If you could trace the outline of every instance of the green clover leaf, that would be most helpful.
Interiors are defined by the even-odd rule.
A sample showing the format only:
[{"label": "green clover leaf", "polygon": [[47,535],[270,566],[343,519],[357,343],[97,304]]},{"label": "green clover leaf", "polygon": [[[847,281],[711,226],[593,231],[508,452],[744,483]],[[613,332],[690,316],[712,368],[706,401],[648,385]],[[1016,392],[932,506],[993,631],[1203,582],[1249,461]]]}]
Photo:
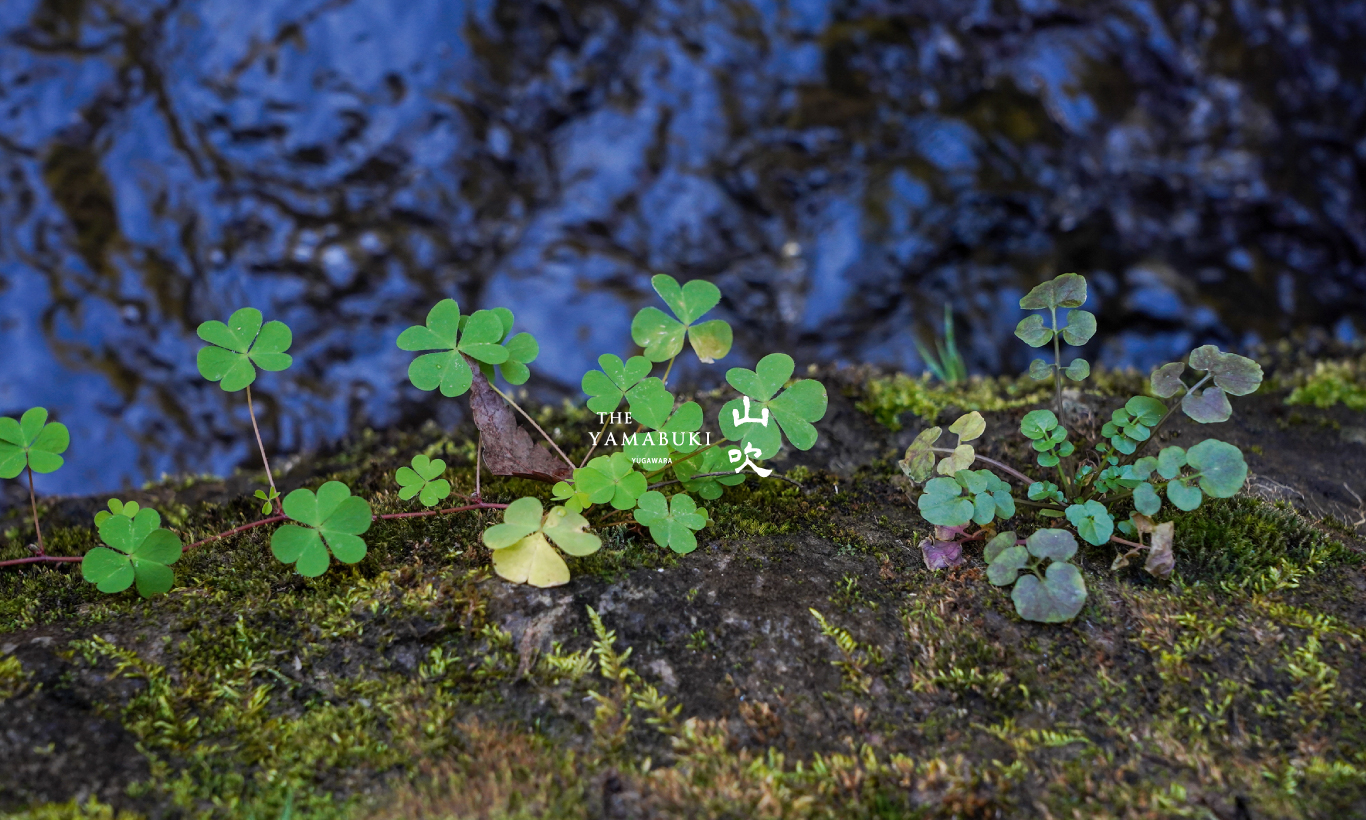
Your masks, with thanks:
[{"label": "green clover leaf", "polygon": [[294,564],[297,572],[306,577],[316,577],[325,573],[330,564],[329,552],[341,563],[354,564],[362,560],[367,552],[366,542],[359,536],[368,530],[372,522],[372,513],[369,503],[362,498],[352,495],[349,487],[340,481],[327,481],[316,491],[297,489],[286,496],[283,505],[285,516],[305,526],[285,525],[274,531],[271,540],[272,553],[283,563]]},{"label": "green clover leaf", "polygon": [[773,353],[761,359],[753,371],[742,368],[731,368],[725,378],[744,398],[730,401],[722,408],[719,421],[723,434],[728,438],[759,449],[761,459],[773,458],[781,447],[783,434],[796,449],[809,450],[819,437],[813,423],[824,417],[828,403],[827,389],[819,382],[809,379],[798,380],[779,393],[795,370],[795,364],[791,357],[781,353]]},{"label": "green clover leaf", "polygon": [[[590,398],[587,404],[588,409],[596,413],[609,413],[617,410],[624,396],[629,399],[648,394],[658,402],[657,390],[663,390],[663,381],[656,380],[658,387],[646,379],[652,367],[650,361],[641,356],[632,357],[625,362],[613,354],[604,354],[597,359],[601,370],[591,370],[584,374],[581,385],[583,390]],[[671,395],[668,400],[669,409],[672,408],[673,401]]]},{"label": "green clover leaf", "polygon": [[647,490],[647,481],[644,475],[636,470],[631,459],[624,451],[592,459],[585,467],[575,470],[575,490],[586,494],[589,501],[595,504],[610,503],[613,508],[619,510],[629,510],[635,506],[638,498]]},{"label": "green clover leaf", "polygon": [[110,498],[107,502],[108,510],[95,512],[94,521],[97,528],[106,520],[114,515],[123,515],[131,519],[135,518],[141,508],[137,501],[124,502],[116,498]]},{"label": "green clover leaf", "polygon": [[587,493],[579,491],[575,488],[575,485],[565,481],[559,481],[552,486],[552,500],[564,502],[563,507],[572,512],[580,513],[592,505]]},{"label": "green clover leaf", "polygon": [[452,488],[449,481],[439,477],[446,471],[446,463],[440,459],[431,459],[423,454],[416,454],[411,461],[411,467],[400,467],[394,476],[401,488],[399,493],[400,499],[409,500],[416,496],[424,506],[433,507],[450,495]]},{"label": "green clover leaf", "polygon": [[631,330],[633,340],[644,349],[645,358],[652,362],[666,361],[681,352],[685,335],[702,362],[711,363],[727,354],[733,344],[733,331],[722,319],[695,324],[699,318],[719,303],[722,294],[716,286],[704,280],[692,280],[682,286],[671,276],[662,274],[652,277],[652,285],[677,318],[672,317],[653,307],[647,307],[638,312],[632,323]]},{"label": "green clover leaf", "polygon": [[664,465],[673,452],[684,449],[690,452],[700,443],[700,436],[696,435],[704,421],[703,412],[698,402],[690,401],[681,405],[662,420],[652,412],[636,419],[649,429],[622,436],[623,452],[629,460],[646,465]]},{"label": "green clover leaf", "polygon": [[443,299],[430,310],[425,325],[408,327],[397,339],[397,347],[407,351],[439,351],[418,356],[410,365],[408,371],[411,383],[419,389],[427,391],[439,388],[442,394],[448,397],[459,396],[469,390],[473,380],[473,373],[465,356],[485,364],[501,365],[510,360],[511,352],[499,343],[504,331],[501,316],[492,310],[479,310],[467,317],[463,324],[458,303],[452,299]]},{"label": "green clover leaf", "polygon": [[688,554],[697,548],[695,532],[705,527],[708,519],[706,509],[698,507],[691,497],[684,493],[678,493],[667,499],[663,494],[657,491],[649,491],[640,496],[638,506],[633,513],[637,522],[649,528],[652,539],[660,546],[667,547],[680,554]]},{"label": "green clover leaf", "polygon": [[1094,545],[1102,545],[1108,542],[1114,530],[1114,520],[1104,505],[1093,499],[1081,504],[1071,504],[1065,511],[1066,517],[1076,528],[1082,539]]},{"label": "green clover leaf", "polygon": [[[492,383],[495,376],[495,369],[511,385],[522,385],[530,378],[530,371],[527,365],[539,356],[539,344],[531,333],[521,332],[509,338],[514,321],[514,313],[505,307],[497,307],[489,310],[499,319],[502,331],[498,341],[507,351],[507,359],[497,366],[481,360],[478,365],[486,378]],[[470,317],[464,315],[460,320],[459,329],[463,332]]]},{"label": "green clover leaf", "polygon": [[1049,565],[1043,579],[1028,573],[1017,581],[1012,592],[1012,598],[1018,614],[1026,620],[1045,623],[1060,623],[1071,619],[1077,615],[1085,602],[1087,591],[1080,573],[1072,563],[1056,562]]},{"label": "green clover leaf", "polygon": [[112,514],[104,519],[98,527],[100,537],[109,548],[95,547],[82,559],[82,575],[85,580],[96,585],[102,593],[121,593],[136,583],[139,594],[146,598],[169,591],[174,582],[174,573],[169,567],[184,553],[180,539],[168,530],[160,528],[160,515],[152,509],[138,510],[134,504],[135,515]]},{"label": "green clover leaf", "polygon": [[254,497],[263,501],[261,509],[263,515],[269,514],[273,508],[275,500],[279,498],[279,494],[276,488],[272,486],[268,491],[260,489],[255,491]]},{"label": "green clover leaf", "polygon": [[292,357],[284,352],[292,344],[292,332],[283,322],[271,321],[262,326],[262,313],[254,308],[248,307],[237,310],[231,315],[227,324],[216,320],[207,321],[198,326],[197,335],[211,345],[201,349],[196,357],[199,373],[207,380],[218,383],[225,392],[238,392],[255,382],[257,367],[269,371],[283,371],[292,364]]},{"label": "green clover leaf", "polygon": [[0,417],[0,478],[16,478],[27,466],[37,473],[51,473],[61,467],[65,461],[60,454],[66,451],[71,440],[66,426],[58,422],[48,423],[48,411],[41,407],[34,407],[25,412],[18,421],[9,417]]},{"label": "green clover leaf", "polygon": [[567,584],[570,578],[568,567],[555,547],[570,555],[585,556],[596,552],[601,546],[601,538],[585,531],[588,522],[577,512],[558,506],[543,515],[541,501],[529,497],[515,500],[504,512],[504,523],[492,526],[483,532],[483,541],[492,552],[495,572],[508,581],[544,588]]}]

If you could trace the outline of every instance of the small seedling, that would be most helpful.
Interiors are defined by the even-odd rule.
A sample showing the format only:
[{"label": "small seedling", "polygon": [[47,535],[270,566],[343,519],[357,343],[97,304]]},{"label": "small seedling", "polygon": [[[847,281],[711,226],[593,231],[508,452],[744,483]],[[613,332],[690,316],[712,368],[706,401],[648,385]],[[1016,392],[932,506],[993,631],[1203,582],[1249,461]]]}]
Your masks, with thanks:
[{"label": "small seedling", "polygon": [[944,333],[942,338],[935,341],[936,352],[931,352],[917,340],[915,346],[923,362],[932,375],[947,386],[957,386],[967,381],[966,367],[956,345],[952,308],[948,303],[944,305]]},{"label": "small seedling", "polygon": [[404,500],[410,500],[416,496],[424,506],[430,507],[435,506],[451,495],[452,487],[449,481],[441,477],[446,469],[446,461],[439,459],[432,459],[422,454],[416,454],[411,460],[411,467],[406,466],[398,469],[395,475],[396,480],[400,487],[399,497]]},{"label": "small seedling", "polygon": [[649,528],[652,537],[658,545],[667,547],[680,554],[690,553],[697,548],[695,533],[705,527],[708,519],[706,508],[699,508],[690,496],[680,493],[668,498],[658,491],[650,491],[641,496],[633,517],[641,524]]},{"label": "small seedling", "polygon": [[259,489],[254,492],[254,497],[262,501],[261,511],[262,515],[268,515],[274,509],[276,501],[280,496],[276,488],[272,486],[268,490],[263,490]]},{"label": "small seedling", "polygon": [[174,574],[170,567],[182,555],[183,549],[179,537],[160,526],[160,515],[153,509],[139,509],[135,503],[123,504],[120,513],[113,513],[116,499],[111,501],[111,514],[101,520],[98,526],[99,537],[108,547],[96,547],[86,554],[82,562],[82,575],[85,580],[96,585],[101,592],[116,593],[124,591],[135,583],[143,599],[169,591],[174,584]]},{"label": "small seedling", "polygon": [[[989,541],[984,550],[988,580],[996,586],[1014,586],[1011,596],[1018,614],[1027,620],[1048,623],[1064,622],[1075,617],[1085,602],[1087,591],[1079,570],[1067,561],[1077,552],[1076,538],[1069,531],[1050,528],[1038,530],[1023,541],[1017,541],[1014,531],[1003,532]],[[1027,574],[1020,577],[1021,569]]]},{"label": "small seedling", "polygon": [[27,410],[18,421],[9,417],[0,417],[0,478],[13,479],[27,469],[32,513],[39,556],[45,555],[37,509],[33,476],[35,472],[45,474],[54,472],[64,464],[63,454],[69,446],[70,440],[68,429],[60,422],[48,422],[48,411],[40,406]]}]

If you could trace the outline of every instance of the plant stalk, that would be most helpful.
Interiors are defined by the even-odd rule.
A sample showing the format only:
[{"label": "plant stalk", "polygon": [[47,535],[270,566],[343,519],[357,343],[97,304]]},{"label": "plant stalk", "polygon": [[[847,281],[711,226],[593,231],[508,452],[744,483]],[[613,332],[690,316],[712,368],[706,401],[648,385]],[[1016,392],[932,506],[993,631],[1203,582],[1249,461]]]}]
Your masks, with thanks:
[{"label": "plant stalk", "polygon": [[510,397],[490,382],[490,388],[506,401],[524,417],[543,437],[572,470],[576,469],[576,465],[567,457],[558,445],[530,415],[524,410]]},{"label": "plant stalk", "polygon": [[374,517],[378,520],[384,520],[423,517],[484,509],[506,509],[508,504],[486,503],[481,501],[475,504],[440,510],[430,510],[413,512],[385,514]]},{"label": "plant stalk", "polygon": [[36,506],[36,495],[34,489],[33,472],[31,466],[27,467],[32,514],[34,522],[37,541],[38,557],[46,557]]},{"label": "plant stalk", "polygon": [[610,422],[604,422],[602,427],[599,432],[598,438],[593,443],[585,456],[579,466],[581,468],[585,466],[602,438]]},{"label": "plant stalk", "polygon": [[695,451],[672,463],[651,472],[645,473],[647,479],[652,478],[669,469],[675,464],[687,461],[729,440],[723,437],[717,441],[707,446]]},{"label": "plant stalk", "polygon": [[278,495],[260,433],[259,428],[254,412],[254,408],[251,395],[250,386],[246,386],[246,398],[254,432],[262,458],[269,485],[272,491],[271,495],[275,496],[274,503],[277,514],[283,515],[283,509],[282,502]]},{"label": "plant stalk", "polygon": [[[1038,483],[1033,479],[1026,475],[998,461],[980,455],[976,455],[975,460],[991,465],[1029,484]],[[931,447],[930,451],[943,453],[952,455],[955,451],[953,449],[945,448]]]}]

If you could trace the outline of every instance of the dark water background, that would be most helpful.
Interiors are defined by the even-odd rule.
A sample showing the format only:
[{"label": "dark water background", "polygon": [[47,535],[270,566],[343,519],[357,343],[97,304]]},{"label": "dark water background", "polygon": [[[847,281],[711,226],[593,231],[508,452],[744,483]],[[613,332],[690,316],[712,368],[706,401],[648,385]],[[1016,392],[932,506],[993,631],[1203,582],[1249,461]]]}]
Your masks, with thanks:
[{"label": "dark water background", "polygon": [[712,279],[725,294],[719,313],[738,330],[730,367],[782,348],[803,360],[873,361],[920,372],[914,345],[951,301],[974,372],[1021,369],[1030,352],[1011,337],[1019,294],[1043,277],[1071,269],[1088,275],[1102,330],[1088,350],[1093,361],[1147,367],[1209,341],[1234,349],[1314,326],[1351,338],[1366,311],[1366,2],[985,0],[178,0],[2,0],[0,30],[0,414],[43,403],[73,429],[68,467],[40,482],[49,493],[112,489],[168,471],[224,471],[253,456],[243,402],[197,377],[195,326],[248,303],[294,327],[296,366],[258,381],[266,435],[277,451],[314,447],[360,425],[460,419],[462,401],[434,400],[407,385],[396,335],[446,295],[468,308],[507,305],[543,345],[532,383],[571,390],[599,352],[630,353],[630,316],[653,299],[651,273]]}]

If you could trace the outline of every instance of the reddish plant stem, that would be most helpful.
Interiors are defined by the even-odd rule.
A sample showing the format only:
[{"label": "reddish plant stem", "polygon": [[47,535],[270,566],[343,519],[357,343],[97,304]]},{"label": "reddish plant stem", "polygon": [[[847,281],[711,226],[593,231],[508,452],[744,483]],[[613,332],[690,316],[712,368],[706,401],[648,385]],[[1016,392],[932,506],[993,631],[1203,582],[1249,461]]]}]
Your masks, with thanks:
[{"label": "reddish plant stem", "polygon": [[83,559],[79,557],[68,557],[48,556],[47,555],[34,557],[0,561],[0,568],[23,565],[42,563],[73,563],[82,561]]},{"label": "reddish plant stem", "polygon": [[280,522],[286,520],[287,516],[282,514],[252,522],[221,533],[210,536],[187,546],[183,547],[183,553],[211,541],[231,536],[250,529],[261,526]]},{"label": "reddish plant stem", "polygon": [[1125,539],[1118,536],[1112,535],[1110,539],[1113,542],[1124,544],[1135,548],[1146,549],[1149,547],[1140,542],[1136,542]]},{"label": "reddish plant stem", "polygon": [[[1000,462],[980,455],[976,455],[975,460],[994,466],[1019,479],[1027,483],[1032,484],[1037,482],[1026,475]],[[931,452],[938,452],[952,455],[955,451],[949,448],[931,447]]]},{"label": "reddish plant stem", "polygon": [[31,504],[37,542],[38,554],[39,557],[46,557],[41,532],[36,506],[36,495],[34,490],[33,473],[31,466],[27,467]]}]

